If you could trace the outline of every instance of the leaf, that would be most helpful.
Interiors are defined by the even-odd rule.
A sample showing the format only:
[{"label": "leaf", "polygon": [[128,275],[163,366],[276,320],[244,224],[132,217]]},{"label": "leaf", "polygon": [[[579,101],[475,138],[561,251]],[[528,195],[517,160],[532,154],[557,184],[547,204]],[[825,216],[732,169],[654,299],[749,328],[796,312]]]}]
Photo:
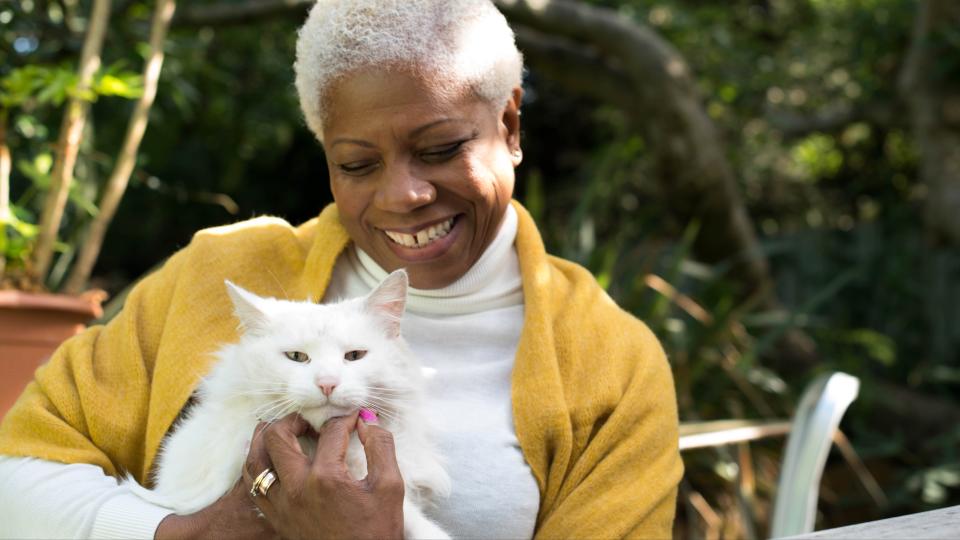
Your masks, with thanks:
[{"label": "leaf", "polygon": [[47,154],[39,154],[33,161],[21,160],[17,160],[17,169],[25,176],[30,179],[37,188],[44,191],[50,187],[50,178],[49,174],[52,158]]},{"label": "leaf", "polygon": [[123,77],[107,74],[101,77],[96,83],[94,90],[99,95],[124,97],[133,99],[141,96],[144,90],[137,77]]},{"label": "leaf", "polygon": [[69,193],[69,200],[78,208],[87,214],[92,217],[98,214],[99,210],[93,200],[92,200],[83,193],[82,188],[78,183],[73,183]]},{"label": "leaf", "polygon": [[36,169],[41,173],[45,175],[49,174],[51,170],[53,162],[53,158],[52,154],[48,153],[39,153],[34,159],[33,163]]},{"label": "leaf", "polygon": [[71,88],[76,85],[76,77],[68,73],[57,73],[46,82],[43,89],[36,96],[37,101],[42,104],[51,103],[59,106],[66,98]]},{"label": "leaf", "polygon": [[26,239],[33,239],[38,235],[39,229],[36,225],[18,220],[15,218],[9,222],[10,227]]}]

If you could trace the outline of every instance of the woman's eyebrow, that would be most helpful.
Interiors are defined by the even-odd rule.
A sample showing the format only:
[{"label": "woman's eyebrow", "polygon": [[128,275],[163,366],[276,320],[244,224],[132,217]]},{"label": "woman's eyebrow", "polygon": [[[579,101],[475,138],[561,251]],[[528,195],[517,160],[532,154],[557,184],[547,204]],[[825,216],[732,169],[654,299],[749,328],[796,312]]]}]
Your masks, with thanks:
[{"label": "woman's eyebrow", "polygon": [[[450,123],[465,124],[472,124],[471,120],[460,118],[441,118],[417,127],[410,131],[409,138],[414,138],[420,135],[424,132],[439,125]],[[376,148],[373,143],[361,139],[345,138],[340,137],[333,140],[329,147],[331,149],[340,144],[353,144],[369,148]]]},{"label": "woman's eyebrow", "polygon": [[367,141],[359,139],[343,138],[336,138],[330,145],[331,149],[339,144],[348,143],[370,148],[376,147],[371,143]]}]

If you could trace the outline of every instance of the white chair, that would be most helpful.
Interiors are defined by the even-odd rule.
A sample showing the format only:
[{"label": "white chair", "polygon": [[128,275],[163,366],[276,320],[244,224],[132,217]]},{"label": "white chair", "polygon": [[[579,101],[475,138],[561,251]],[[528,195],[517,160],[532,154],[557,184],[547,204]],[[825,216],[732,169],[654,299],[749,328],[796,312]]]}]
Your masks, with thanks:
[{"label": "white chair", "polygon": [[812,532],[814,528],[820,481],[829,452],[841,419],[849,406],[857,397],[860,384],[857,378],[844,373],[829,373],[816,378],[807,388],[794,414],[793,425],[788,438],[778,483],[770,534],[771,538],[776,538]]},{"label": "white chair", "polygon": [[788,435],[782,462],[771,524],[770,538],[813,532],[820,482],[826,461],[841,419],[849,406],[858,397],[859,379],[845,373],[835,372],[819,376],[807,386],[791,421],[722,420],[709,422],[685,423],[680,426],[680,450],[684,450],[744,442],[773,436]]}]

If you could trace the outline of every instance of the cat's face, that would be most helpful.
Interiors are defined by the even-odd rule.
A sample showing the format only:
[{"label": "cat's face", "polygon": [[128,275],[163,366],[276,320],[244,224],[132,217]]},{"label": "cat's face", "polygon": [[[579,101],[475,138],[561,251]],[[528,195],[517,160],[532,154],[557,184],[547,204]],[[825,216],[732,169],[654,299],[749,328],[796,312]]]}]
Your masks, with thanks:
[{"label": "cat's face", "polygon": [[330,417],[348,414],[362,407],[372,409],[387,420],[400,409],[418,383],[418,366],[412,361],[400,336],[399,325],[406,298],[407,279],[404,271],[393,272],[370,296],[327,305],[262,298],[228,283],[228,288],[243,328],[243,336],[237,344],[228,348],[237,383],[248,394],[258,417],[267,420],[278,418],[297,411],[317,429]]}]

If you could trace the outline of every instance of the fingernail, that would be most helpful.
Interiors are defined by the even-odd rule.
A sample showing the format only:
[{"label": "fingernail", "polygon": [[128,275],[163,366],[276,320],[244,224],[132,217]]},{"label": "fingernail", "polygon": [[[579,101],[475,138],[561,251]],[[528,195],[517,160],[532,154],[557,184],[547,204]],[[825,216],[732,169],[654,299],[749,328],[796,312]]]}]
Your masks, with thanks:
[{"label": "fingernail", "polygon": [[359,412],[360,418],[367,424],[378,424],[378,418],[376,414],[373,410],[362,408]]}]

